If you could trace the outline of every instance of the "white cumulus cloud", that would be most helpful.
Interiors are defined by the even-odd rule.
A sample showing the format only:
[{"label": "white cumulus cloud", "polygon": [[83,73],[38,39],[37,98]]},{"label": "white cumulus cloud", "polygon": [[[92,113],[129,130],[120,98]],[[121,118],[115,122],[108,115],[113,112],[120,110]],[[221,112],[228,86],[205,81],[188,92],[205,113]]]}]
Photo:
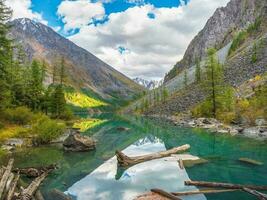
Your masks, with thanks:
[{"label": "white cumulus cloud", "polygon": [[62,18],[62,20],[65,24],[65,30],[69,30],[73,29],[80,28],[87,25],[91,22],[93,18],[96,19],[100,19],[105,15],[105,11],[103,6],[101,2],[97,2],[93,3],[87,0],[78,0],[74,1],[68,0],[64,0],[66,1],[62,1],[58,8],[57,14]]},{"label": "white cumulus cloud", "polygon": [[[93,25],[83,25],[78,33],[68,38],[75,43],[91,52],[118,70],[131,77],[140,77],[150,79],[158,79],[163,78],[164,74],[170,70],[177,61],[181,59],[188,45],[193,38],[204,26],[209,17],[213,14],[217,7],[224,6],[230,0],[223,0],[219,1],[211,0],[191,0],[187,5],[183,5],[179,7],[165,8],[156,8],[152,5],[135,6],[122,12],[109,14],[109,20],[103,24]],[[121,52],[117,49],[120,47],[126,48],[127,52]],[[154,18],[147,17],[152,13]]]},{"label": "white cumulus cloud", "polygon": [[7,0],[5,4],[13,10],[13,14],[12,19],[23,18],[27,18],[35,20],[47,25],[49,23],[45,20],[44,20],[41,14],[36,12],[33,12],[31,8],[32,4],[31,0]]}]

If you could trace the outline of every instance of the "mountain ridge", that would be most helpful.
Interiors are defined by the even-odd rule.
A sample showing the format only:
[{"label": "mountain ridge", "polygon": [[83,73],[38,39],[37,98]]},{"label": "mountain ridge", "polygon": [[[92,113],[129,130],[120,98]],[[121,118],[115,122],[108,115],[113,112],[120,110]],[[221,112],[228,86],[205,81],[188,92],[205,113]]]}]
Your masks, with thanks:
[{"label": "mountain ridge", "polygon": [[47,76],[46,81],[51,84],[52,66],[58,62],[59,57],[64,57],[66,61],[67,76],[68,82],[70,85],[78,89],[83,88],[87,88],[93,91],[103,97],[106,98],[118,97],[129,98],[138,94],[143,88],[130,79],[107,64],[86,50],[78,46],[74,43],[58,34],[51,28],[45,25],[26,18],[19,18],[21,19],[16,19],[10,22],[12,28],[11,29],[10,35],[25,51],[28,61],[35,59],[44,60],[48,63],[50,67],[47,71]]}]

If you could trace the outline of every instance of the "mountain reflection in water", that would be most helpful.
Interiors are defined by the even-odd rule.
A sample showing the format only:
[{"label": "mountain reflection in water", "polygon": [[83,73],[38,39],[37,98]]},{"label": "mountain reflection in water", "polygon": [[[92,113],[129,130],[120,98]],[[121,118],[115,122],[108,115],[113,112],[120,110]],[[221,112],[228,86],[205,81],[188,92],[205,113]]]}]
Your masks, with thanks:
[{"label": "mountain reflection in water", "polygon": [[[184,180],[189,180],[186,170],[181,170],[178,166],[177,160],[167,160],[164,158],[150,161],[138,164],[127,169],[128,170],[117,169],[117,162],[116,157],[113,157],[97,168],[89,175],[77,182],[65,192],[73,196],[78,200],[107,200],[105,199],[114,200],[130,200],[142,193],[148,192],[152,188],[160,188],[169,191],[178,191],[178,189],[182,191],[191,190],[196,190],[195,187],[184,186]],[[139,140],[122,151],[127,155],[132,156],[143,155],[155,152],[166,150],[164,143],[158,138],[153,136],[149,136]],[[182,198],[185,199],[195,199],[199,200],[206,199],[204,195],[194,195],[196,196]]]}]

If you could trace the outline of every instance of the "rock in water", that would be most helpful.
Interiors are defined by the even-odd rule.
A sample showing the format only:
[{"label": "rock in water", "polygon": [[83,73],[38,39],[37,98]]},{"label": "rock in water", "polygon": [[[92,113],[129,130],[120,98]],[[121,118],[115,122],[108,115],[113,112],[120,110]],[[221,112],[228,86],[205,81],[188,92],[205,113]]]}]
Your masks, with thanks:
[{"label": "rock in water", "polygon": [[63,142],[64,150],[69,151],[80,152],[87,151],[95,149],[95,146],[96,142],[94,140],[87,136],[84,136],[78,133],[74,133],[76,134],[72,134]]}]

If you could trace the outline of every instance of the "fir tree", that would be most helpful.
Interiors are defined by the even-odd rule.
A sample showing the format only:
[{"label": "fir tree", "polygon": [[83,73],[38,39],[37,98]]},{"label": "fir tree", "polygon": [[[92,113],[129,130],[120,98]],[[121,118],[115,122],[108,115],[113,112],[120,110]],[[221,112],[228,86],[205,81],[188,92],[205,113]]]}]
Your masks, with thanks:
[{"label": "fir tree", "polygon": [[0,109],[3,109],[9,105],[10,105],[11,98],[11,94],[9,82],[10,75],[9,72],[10,63],[10,59],[12,55],[11,40],[7,39],[7,34],[9,30],[9,25],[8,27],[7,23],[11,18],[11,10],[5,5],[5,1],[4,0],[0,0]]}]

